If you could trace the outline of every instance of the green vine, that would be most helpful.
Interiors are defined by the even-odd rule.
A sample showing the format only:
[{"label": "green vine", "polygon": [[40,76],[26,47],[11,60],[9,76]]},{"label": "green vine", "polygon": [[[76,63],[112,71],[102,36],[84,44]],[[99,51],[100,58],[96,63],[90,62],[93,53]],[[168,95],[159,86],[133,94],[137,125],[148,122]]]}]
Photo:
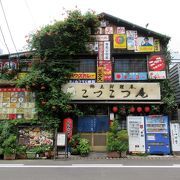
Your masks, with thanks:
[{"label": "green vine", "polygon": [[83,16],[79,10],[73,11],[67,11],[67,18],[63,21],[57,21],[52,25],[48,25],[42,28],[38,31],[33,34],[30,34],[29,39],[29,46],[30,50],[35,50],[34,57],[34,63],[32,68],[28,75],[18,81],[18,86],[25,87],[30,89],[36,93],[36,110],[38,113],[38,117],[41,122],[45,125],[49,127],[55,127],[59,126],[59,122],[67,115],[77,115],[81,114],[78,108],[74,105],[69,104],[70,100],[70,96],[62,92],[61,89],[62,85],[65,84],[74,70],[73,63],[73,57],[77,56],[80,52],[81,53],[87,52],[87,44],[90,40],[90,36],[89,29],[95,30],[98,27],[99,23],[97,16],[92,12],[88,12]]}]

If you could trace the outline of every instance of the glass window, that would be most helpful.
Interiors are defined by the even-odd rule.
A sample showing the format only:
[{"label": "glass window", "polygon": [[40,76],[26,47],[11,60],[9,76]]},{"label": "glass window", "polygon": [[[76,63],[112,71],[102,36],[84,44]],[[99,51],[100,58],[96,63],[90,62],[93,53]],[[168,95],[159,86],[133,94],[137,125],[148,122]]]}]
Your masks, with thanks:
[{"label": "glass window", "polygon": [[72,62],[76,65],[74,65],[76,73],[77,72],[96,72],[96,59],[80,59],[76,60],[72,60],[75,62]]},{"label": "glass window", "polygon": [[114,71],[117,72],[147,72],[147,66],[146,59],[117,59],[115,60]]}]

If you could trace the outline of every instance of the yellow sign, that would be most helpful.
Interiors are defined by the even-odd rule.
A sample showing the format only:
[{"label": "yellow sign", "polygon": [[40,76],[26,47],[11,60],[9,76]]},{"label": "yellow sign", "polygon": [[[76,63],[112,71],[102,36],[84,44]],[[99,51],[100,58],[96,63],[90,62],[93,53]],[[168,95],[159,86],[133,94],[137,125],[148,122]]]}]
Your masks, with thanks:
[{"label": "yellow sign", "polygon": [[126,34],[115,34],[113,35],[114,41],[114,48],[118,48],[122,49],[126,48]]},{"label": "yellow sign", "polygon": [[160,50],[160,43],[159,39],[154,39],[154,50],[155,52],[159,52]]},{"label": "yellow sign", "polygon": [[104,67],[97,67],[97,82],[99,83],[104,82]]},{"label": "yellow sign", "polygon": [[73,73],[70,78],[71,79],[96,79],[96,73]]}]

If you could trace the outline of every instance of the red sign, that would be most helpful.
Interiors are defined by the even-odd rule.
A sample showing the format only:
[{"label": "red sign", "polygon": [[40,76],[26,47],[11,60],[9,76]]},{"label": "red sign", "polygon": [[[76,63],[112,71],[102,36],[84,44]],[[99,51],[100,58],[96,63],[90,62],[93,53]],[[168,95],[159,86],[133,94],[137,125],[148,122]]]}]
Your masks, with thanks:
[{"label": "red sign", "polygon": [[165,69],[165,62],[164,58],[158,55],[154,55],[156,56],[152,56],[148,61],[149,72],[150,71],[164,71]]},{"label": "red sign", "polygon": [[69,140],[72,136],[73,124],[73,120],[70,118],[65,118],[63,121],[63,132],[67,133],[67,136]]}]

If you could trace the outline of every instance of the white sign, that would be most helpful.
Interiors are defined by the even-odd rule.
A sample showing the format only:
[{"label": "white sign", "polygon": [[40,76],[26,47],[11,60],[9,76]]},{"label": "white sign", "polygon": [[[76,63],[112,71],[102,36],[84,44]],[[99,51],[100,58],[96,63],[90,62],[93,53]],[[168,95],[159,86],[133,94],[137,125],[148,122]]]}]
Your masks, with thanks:
[{"label": "white sign", "polygon": [[180,151],[180,124],[178,123],[171,123],[170,126],[171,136],[172,150],[173,151],[177,151],[175,152]]},{"label": "white sign", "polygon": [[78,84],[71,83],[67,83],[62,87],[62,91],[66,93],[71,93],[71,99],[74,100],[159,100],[161,99],[160,88],[160,84],[158,83],[95,83],[91,84],[77,83]]},{"label": "white sign", "polygon": [[64,133],[58,133],[57,136],[57,146],[66,146],[66,134]]},{"label": "white sign", "polygon": [[104,60],[110,60],[110,41],[105,41],[104,44]]},{"label": "white sign", "polygon": [[92,38],[96,40],[94,41],[109,41],[109,35],[91,35]]}]

